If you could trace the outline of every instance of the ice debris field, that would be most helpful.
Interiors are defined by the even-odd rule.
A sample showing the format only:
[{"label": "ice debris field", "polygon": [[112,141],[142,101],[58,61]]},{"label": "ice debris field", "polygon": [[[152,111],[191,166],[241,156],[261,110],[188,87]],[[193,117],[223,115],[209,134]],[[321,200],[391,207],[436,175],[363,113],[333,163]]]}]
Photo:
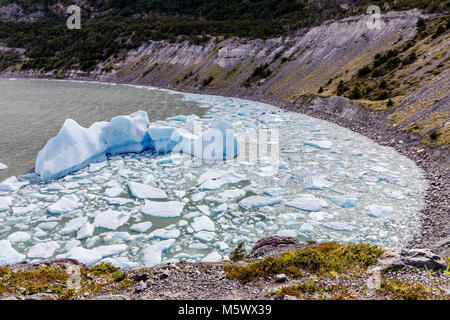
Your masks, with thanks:
[{"label": "ice debris field", "polygon": [[[184,99],[196,101],[210,108],[201,120],[196,116],[179,116],[151,123],[145,113],[140,112],[83,128],[71,120],[66,121],[58,136],[49,142],[36,159],[36,170],[45,182],[37,182],[34,174],[10,178],[0,183],[0,264],[63,258],[73,258],[90,265],[106,261],[123,268],[134,268],[181,260],[196,261],[223,261],[240,240],[249,246],[262,237],[274,234],[297,237],[302,240],[374,243],[387,249],[405,245],[420,229],[420,214],[427,185],[422,173],[413,162],[390,148],[379,146],[367,138],[331,123],[295,113],[289,113],[261,103],[215,96],[184,94]],[[279,143],[272,141],[271,147],[279,149],[279,154],[262,157],[253,162],[236,158],[235,137],[242,137],[256,129],[279,133]],[[195,124],[220,130],[234,128],[231,145],[223,143],[223,152],[212,153],[209,160],[195,153],[193,145],[204,137],[194,135]],[[174,140],[183,152],[173,152]],[[250,148],[256,142],[251,140],[249,145],[240,148]]]}]

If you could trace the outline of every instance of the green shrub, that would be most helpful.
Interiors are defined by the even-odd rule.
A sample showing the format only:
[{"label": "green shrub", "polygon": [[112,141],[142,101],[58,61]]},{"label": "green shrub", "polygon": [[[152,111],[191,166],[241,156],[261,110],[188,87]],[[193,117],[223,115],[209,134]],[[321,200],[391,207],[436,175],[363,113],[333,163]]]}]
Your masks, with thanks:
[{"label": "green shrub", "polygon": [[244,266],[228,265],[225,266],[227,275],[230,279],[237,279],[245,283],[253,280],[259,277],[265,277],[281,273],[297,276],[302,275],[304,270],[319,274],[334,271],[334,272],[359,271],[364,270],[369,266],[374,264],[379,256],[384,252],[383,249],[367,244],[339,244],[335,242],[328,242],[319,244],[312,244],[298,250],[285,252],[279,256],[274,258],[270,257],[264,259]]},{"label": "green shrub", "polygon": [[209,77],[203,80],[202,85],[204,87],[208,86],[214,79],[214,77],[210,76]]},{"label": "green shrub", "polygon": [[372,70],[370,66],[368,65],[367,65],[362,68],[358,70],[358,77],[363,77],[371,73]]},{"label": "green shrub", "polygon": [[351,99],[361,99],[362,95],[362,93],[360,88],[357,84],[351,91],[349,97]]},{"label": "green shrub", "polygon": [[324,91],[323,87],[321,86],[318,91],[319,94],[323,93]]},{"label": "green shrub", "polygon": [[246,252],[244,246],[245,246],[245,242],[244,241],[240,241],[236,247],[230,254],[229,256],[230,260],[231,261],[235,262],[243,260],[245,258]]}]

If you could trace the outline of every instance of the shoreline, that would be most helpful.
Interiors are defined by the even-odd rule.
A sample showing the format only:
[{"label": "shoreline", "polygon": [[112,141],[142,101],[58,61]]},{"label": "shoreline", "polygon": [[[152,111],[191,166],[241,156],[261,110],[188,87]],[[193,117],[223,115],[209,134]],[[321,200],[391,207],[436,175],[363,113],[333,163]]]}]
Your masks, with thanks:
[{"label": "shoreline", "polygon": [[[305,103],[288,103],[261,95],[253,95],[245,93],[227,94],[222,93],[218,90],[201,90],[195,87],[187,87],[155,86],[150,83],[122,81],[118,79],[104,80],[97,80],[93,78],[68,78],[56,79],[49,77],[30,77],[18,75],[14,77],[0,77],[2,79],[33,79],[63,81],[80,81],[113,84],[144,86],[160,89],[177,91],[185,93],[216,95],[249,100],[269,104],[286,111],[297,112],[333,123],[358,133],[370,139],[380,145],[394,148],[398,153],[411,159],[424,173],[429,185],[425,198],[425,206],[421,211],[422,226],[421,231],[406,247],[411,248],[429,248],[446,257],[450,254],[450,229],[448,195],[450,191],[449,164],[445,157],[445,152],[440,152],[423,146],[419,146],[413,142],[405,143],[401,139],[408,135],[389,128],[386,123],[380,125],[380,120],[375,112],[366,111],[367,118],[363,124],[358,121],[350,121],[329,113],[305,108]],[[370,124],[378,122],[379,126]]]}]

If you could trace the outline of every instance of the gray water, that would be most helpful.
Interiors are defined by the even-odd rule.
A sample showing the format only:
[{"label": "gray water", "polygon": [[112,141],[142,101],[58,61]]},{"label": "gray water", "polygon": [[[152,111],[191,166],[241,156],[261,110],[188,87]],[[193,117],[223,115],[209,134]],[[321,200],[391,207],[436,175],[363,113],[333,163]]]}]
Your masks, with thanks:
[{"label": "gray water", "polygon": [[87,127],[97,121],[108,121],[115,116],[130,114],[138,110],[143,110],[147,112],[151,122],[180,114],[185,115],[195,114],[201,117],[207,110],[194,102],[181,101],[183,96],[134,86],[79,82],[36,80],[16,79],[18,80],[0,79],[0,162],[7,165],[9,169],[0,171],[0,182],[13,175],[18,176],[25,173],[34,171],[35,160],[38,153],[44,146],[48,140],[55,136],[66,119],[70,118],[75,120],[81,125]]}]

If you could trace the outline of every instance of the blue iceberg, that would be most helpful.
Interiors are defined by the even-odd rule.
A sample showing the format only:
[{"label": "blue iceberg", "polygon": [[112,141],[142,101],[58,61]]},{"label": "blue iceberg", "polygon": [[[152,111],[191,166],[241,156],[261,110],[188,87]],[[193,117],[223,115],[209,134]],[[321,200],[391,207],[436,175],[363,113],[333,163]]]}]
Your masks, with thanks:
[{"label": "blue iceberg", "polygon": [[232,125],[224,121],[218,123],[209,129],[199,138],[194,138],[173,127],[157,126],[152,126],[145,111],[139,111],[127,116],[117,116],[109,122],[97,122],[85,129],[72,119],[67,119],[56,137],[49,140],[45,146],[39,153],[36,160],[35,171],[40,177],[42,181],[47,182],[59,178],[88,166],[92,163],[105,161],[107,155],[115,155],[125,153],[137,153],[149,149],[161,153],[177,152],[190,154],[198,158],[208,160],[225,160],[232,159],[238,156],[239,148]]}]

